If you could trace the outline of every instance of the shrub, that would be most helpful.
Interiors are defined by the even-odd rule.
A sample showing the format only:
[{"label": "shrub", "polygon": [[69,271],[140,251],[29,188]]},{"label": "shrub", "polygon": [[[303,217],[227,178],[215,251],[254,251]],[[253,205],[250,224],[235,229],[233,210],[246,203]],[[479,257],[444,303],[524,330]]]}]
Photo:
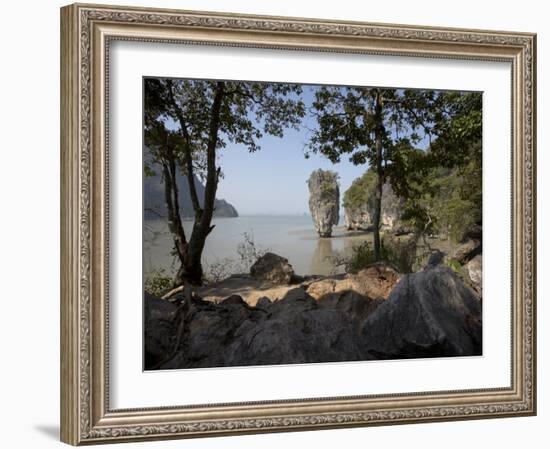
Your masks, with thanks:
[{"label": "shrub", "polygon": [[246,272],[250,271],[251,266],[261,257],[265,255],[269,250],[256,246],[252,232],[244,232],[243,235],[243,242],[239,243],[237,247],[237,252],[239,259],[240,267],[241,271]]},{"label": "shrub", "polygon": [[174,276],[169,274],[165,269],[152,270],[146,277],[144,284],[144,290],[148,293],[157,297],[161,297],[165,294],[170,291],[173,286],[173,282]]},{"label": "shrub", "polygon": [[415,239],[403,241],[387,239],[382,239],[380,259],[375,258],[373,246],[371,242],[364,242],[356,246],[352,250],[352,254],[345,264],[346,272],[357,272],[377,262],[385,262],[395,266],[401,273],[408,273],[413,272],[420,259],[425,256],[417,257],[417,243]]},{"label": "shrub", "polygon": [[217,260],[205,266],[204,273],[204,281],[206,284],[218,282],[231,276],[234,272],[238,270],[238,267],[234,259],[230,258],[225,258],[220,260]]},{"label": "shrub", "polygon": [[269,250],[256,246],[252,232],[245,232],[243,235],[243,241],[237,245],[238,260],[228,257],[216,260],[204,266],[204,282],[208,284],[220,281],[227,278],[236,273],[248,273],[252,265]]}]

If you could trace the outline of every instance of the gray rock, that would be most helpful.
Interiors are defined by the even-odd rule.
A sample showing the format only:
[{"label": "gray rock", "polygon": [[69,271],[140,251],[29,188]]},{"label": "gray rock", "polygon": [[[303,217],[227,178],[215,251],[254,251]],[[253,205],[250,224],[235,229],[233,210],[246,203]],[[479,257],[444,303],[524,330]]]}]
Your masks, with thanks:
[{"label": "gray rock", "polygon": [[246,304],[242,297],[234,294],[224,299],[223,302],[224,305],[232,305],[230,304],[238,305],[242,305]]},{"label": "gray rock", "polygon": [[[397,197],[389,183],[384,183],[382,190],[382,199],[381,220],[380,225],[382,230],[386,230],[396,232],[401,230],[401,223],[400,219],[402,211],[402,205],[403,201]],[[369,201],[369,209],[371,212],[371,216],[374,216],[374,201]]]},{"label": "gray rock", "polygon": [[316,231],[322,237],[331,237],[333,226],[337,225],[339,220],[339,194],[338,175],[334,172],[320,169],[312,172],[308,180],[308,185],[310,194],[309,203],[309,207]]},{"label": "gray rock", "polygon": [[481,223],[475,223],[466,230],[460,242],[464,242],[470,239],[482,240],[482,227]]},{"label": "gray rock", "polygon": [[167,357],[172,351],[174,346],[176,331],[176,327],[174,323],[177,307],[169,301],[156,298],[145,292],[144,301],[144,363],[146,369],[153,369]]},{"label": "gray rock", "polygon": [[481,294],[482,292],[482,255],[477,255],[466,264],[467,271],[470,279],[476,291]]},{"label": "gray rock", "polygon": [[[357,194],[357,189],[363,189],[365,193],[361,194],[362,202],[356,199],[354,202],[345,203],[344,210],[344,214],[345,224],[348,230],[371,230],[375,206],[375,193],[374,174],[368,173],[371,177],[370,182],[361,182],[363,178],[358,178],[346,193],[353,189]],[[402,213],[403,204],[403,200],[397,197],[389,183],[384,183],[382,190],[380,229],[397,233],[407,233],[410,231],[404,227],[400,218]]]},{"label": "gray rock", "polygon": [[366,203],[358,207],[354,208],[350,206],[344,206],[344,217],[345,225],[348,230],[369,230],[372,226],[372,218]]},{"label": "gray rock", "polygon": [[469,238],[457,247],[453,254],[452,258],[456,260],[463,265],[467,263],[469,260],[473,259],[476,255],[481,254],[482,250],[482,245],[480,240],[476,239]]},{"label": "gray rock", "polygon": [[423,357],[480,355],[482,350],[481,305],[473,291],[467,287],[453,271],[443,266],[438,266],[421,272],[405,275],[387,299],[365,320],[362,333],[366,352],[375,358],[384,359]]},{"label": "gray rock", "polygon": [[218,303],[204,301],[187,295],[183,303],[177,308],[168,302],[147,296],[145,303],[146,330],[145,347],[147,369],[195,368],[348,361],[442,356],[475,355],[481,354],[481,303],[472,291],[449,268],[438,266],[402,278],[387,299],[372,299],[352,288],[328,291],[316,300],[303,286],[290,289],[281,300],[273,302],[261,297],[255,308],[247,304],[236,294]]},{"label": "gray rock", "polygon": [[434,267],[441,264],[444,260],[445,254],[439,250],[435,249],[430,255],[428,259],[427,266],[428,267]]},{"label": "gray rock", "polygon": [[257,308],[266,309],[270,307],[272,303],[272,302],[268,297],[264,296],[260,298],[259,298],[256,304],[256,306]]},{"label": "gray rock", "polygon": [[273,253],[267,252],[254,263],[251,268],[250,273],[253,278],[260,281],[275,284],[289,284],[293,280],[294,272],[292,266],[287,259]]}]

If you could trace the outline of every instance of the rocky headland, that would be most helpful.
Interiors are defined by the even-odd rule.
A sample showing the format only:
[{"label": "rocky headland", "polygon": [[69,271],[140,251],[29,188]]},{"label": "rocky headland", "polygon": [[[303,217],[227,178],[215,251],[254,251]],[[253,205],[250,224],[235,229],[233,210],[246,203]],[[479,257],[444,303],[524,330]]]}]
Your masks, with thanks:
[{"label": "rocky headland", "polygon": [[[371,230],[374,213],[375,204],[374,199],[374,173],[368,170],[364,175],[356,179],[344,194],[344,216],[345,224],[348,230]],[[405,230],[400,218],[402,214],[403,204],[403,200],[396,195],[389,183],[385,183],[382,189],[382,193],[380,227],[381,231],[398,232],[404,232]]]}]

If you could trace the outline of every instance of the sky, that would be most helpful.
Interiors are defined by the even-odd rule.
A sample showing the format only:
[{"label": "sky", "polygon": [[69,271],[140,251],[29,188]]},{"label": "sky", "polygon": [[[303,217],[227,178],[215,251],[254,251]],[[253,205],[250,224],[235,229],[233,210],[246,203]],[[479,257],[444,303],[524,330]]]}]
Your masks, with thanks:
[{"label": "sky", "polygon": [[[348,155],[342,155],[341,162],[334,164],[321,154],[312,154],[306,159],[304,155],[305,146],[310,136],[309,128],[314,128],[316,122],[306,114],[299,130],[287,128],[282,138],[265,135],[258,141],[260,150],[250,154],[244,145],[230,143],[218,152],[218,164],[222,167],[223,177],[219,183],[216,197],[227,201],[235,207],[240,215],[301,215],[310,213],[308,204],[309,196],[307,181],[312,171],[319,169],[331,170],[339,174],[340,194],[341,202],[344,193],[355,179],[363,175],[368,168],[368,164],[357,166],[348,161]],[[312,104],[314,86],[303,86],[304,91],[302,97],[307,109]],[[168,128],[175,125],[167,123]]]}]

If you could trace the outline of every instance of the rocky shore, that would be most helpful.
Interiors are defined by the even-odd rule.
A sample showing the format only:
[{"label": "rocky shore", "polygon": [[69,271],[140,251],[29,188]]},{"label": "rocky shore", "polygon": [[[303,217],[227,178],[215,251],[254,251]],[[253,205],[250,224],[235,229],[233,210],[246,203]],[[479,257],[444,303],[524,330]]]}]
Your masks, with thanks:
[{"label": "rocky shore", "polygon": [[[269,253],[257,262],[249,274],[235,275],[218,283],[198,288],[187,287],[174,290],[163,299],[145,293],[145,369],[196,368],[413,358],[424,357],[481,355],[482,351],[481,312],[482,307],[481,288],[475,289],[475,283],[465,281],[464,273],[472,272],[481,279],[481,268],[476,272],[476,260],[480,261],[480,245],[474,245],[462,249],[464,254],[459,271],[443,264],[444,256],[434,253],[425,268],[415,273],[402,274],[389,264],[374,264],[356,273],[331,276],[297,276],[285,258]],[[453,257],[463,254],[457,251]]]}]

